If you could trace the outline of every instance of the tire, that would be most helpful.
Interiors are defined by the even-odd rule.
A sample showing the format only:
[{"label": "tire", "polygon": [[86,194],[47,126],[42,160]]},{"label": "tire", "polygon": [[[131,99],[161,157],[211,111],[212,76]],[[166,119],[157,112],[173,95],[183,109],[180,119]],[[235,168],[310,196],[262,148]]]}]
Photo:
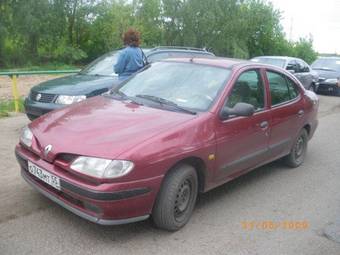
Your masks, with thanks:
[{"label": "tire", "polygon": [[197,197],[198,189],[198,178],[195,169],[189,165],[179,165],[173,169],[167,174],[159,192],[152,212],[153,221],[157,227],[169,231],[176,231],[183,227],[189,220],[192,214]]},{"label": "tire", "polygon": [[37,116],[29,114],[26,114],[26,115],[30,121],[32,121],[36,119],[37,118],[39,118]]},{"label": "tire", "polygon": [[340,88],[338,87],[335,93],[336,96],[340,96]]},{"label": "tire", "polygon": [[301,165],[304,161],[306,155],[308,142],[308,134],[306,129],[305,128],[300,131],[298,137],[294,143],[290,153],[285,158],[285,164],[292,168],[295,168]]}]

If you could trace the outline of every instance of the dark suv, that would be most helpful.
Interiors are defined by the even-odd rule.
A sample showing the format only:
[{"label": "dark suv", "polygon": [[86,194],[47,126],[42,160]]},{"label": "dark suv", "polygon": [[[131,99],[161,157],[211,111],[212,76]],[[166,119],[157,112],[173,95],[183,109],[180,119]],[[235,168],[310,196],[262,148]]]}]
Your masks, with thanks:
[{"label": "dark suv", "polygon": [[257,57],[250,60],[257,62],[268,64],[280,67],[292,73],[302,84],[306,89],[316,92],[318,89],[318,76],[317,72],[313,71],[311,67],[304,61],[302,59],[290,57],[276,56],[260,56],[262,57]]},{"label": "dark suv", "polygon": [[320,57],[312,64],[312,68],[319,74],[319,86],[318,91],[319,93],[323,93],[332,94],[340,96],[340,58],[338,57]]},{"label": "dark suv", "polygon": [[[25,100],[25,110],[29,119],[32,120],[48,112],[86,99],[106,92],[114,86],[119,85],[118,76],[113,72],[113,67],[117,60],[118,56],[118,51],[112,51],[102,56],[95,60],[77,74],[63,77],[47,81],[39,84],[31,89],[29,96]],[[214,54],[203,49],[187,47],[167,47],[163,46],[150,49],[143,49],[144,52],[149,62],[153,62],[169,58],[180,58],[184,57],[199,58],[209,58],[214,57]]]}]

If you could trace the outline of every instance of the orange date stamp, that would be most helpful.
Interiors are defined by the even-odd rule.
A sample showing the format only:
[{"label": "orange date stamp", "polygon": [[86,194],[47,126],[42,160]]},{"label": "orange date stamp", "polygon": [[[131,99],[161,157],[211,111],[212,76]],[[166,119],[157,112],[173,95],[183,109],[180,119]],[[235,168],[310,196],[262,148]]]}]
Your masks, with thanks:
[{"label": "orange date stamp", "polygon": [[308,221],[305,220],[301,221],[288,220],[278,221],[266,220],[264,221],[241,221],[241,225],[242,229],[251,231],[252,230],[263,230],[267,231],[280,230],[305,230],[309,229],[310,225]]}]

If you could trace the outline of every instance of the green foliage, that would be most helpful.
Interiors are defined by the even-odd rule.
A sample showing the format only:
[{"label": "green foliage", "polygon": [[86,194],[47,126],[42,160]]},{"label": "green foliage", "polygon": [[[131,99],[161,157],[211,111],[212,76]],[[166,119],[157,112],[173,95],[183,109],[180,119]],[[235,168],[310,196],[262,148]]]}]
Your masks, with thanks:
[{"label": "green foliage", "polygon": [[51,63],[83,64],[113,49],[122,47],[122,34],[130,27],[135,27],[142,33],[142,47],[151,47],[161,45],[171,45],[201,47],[205,47],[212,50],[217,55],[240,58],[249,58],[262,55],[278,55],[297,56],[309,62],[313,61],[316,55],[310,38],[303,38],[296,42],[287,41],[280,22],[281,16],[280,11],[274,8],[270,2],[262,0],[113,0],[0,0],[0,67],[45,65]]},{"label": "green foliage", "polygon": [[296,57],[303,59],[308,63],[311,64],[317,58],[318,54],[313,49],[313,42],[311,38],[300,38],[299,41],[294,44],[293,49],[293,55]]},{"label": "green foliage", "polygon": [[[0,118],[3,117],[8,117],[10,112],[14,112],[15,110],[14,100],[3,100],[1,101],[0,102]],[[19,104],[19,110],[20,112],[24,112],[24,99],[22,98],[20,98],[18,102]]]}]

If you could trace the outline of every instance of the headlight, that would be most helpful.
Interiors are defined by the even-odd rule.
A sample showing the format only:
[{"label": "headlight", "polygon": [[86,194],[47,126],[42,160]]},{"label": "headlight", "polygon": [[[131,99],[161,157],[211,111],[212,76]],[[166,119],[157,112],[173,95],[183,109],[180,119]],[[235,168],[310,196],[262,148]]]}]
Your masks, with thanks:
[{"label": "headlight", "polygon": [[338,83],[338,79],[334,78],[330,79],[326,79],[325,82],[328,83],[333,83],[337,84]]},{"label": "headlight", "polygon": [[56,100],[55,103],[59,104],[63,104],[67,105],[82,101],[86,99],[86,97],[85,95],[73,96],[63,95],[59,95]]},{"label": "headlight", "polygon": [[33,134],[30,129],[27,126],[23,128],[21,133],[20,140],[22,143],[29,147],[33,144],[32,143]]},{"label": "headlight", "polygon": [[71,165],[71,169],[84,174],[95,177],[100,178],[115,178],[120,177],[127,174],[133,169],[134,165],[132,162],[123,160],[112,160],[97,158],[89,157],[85,157],[81,156],[76,159]]}]

